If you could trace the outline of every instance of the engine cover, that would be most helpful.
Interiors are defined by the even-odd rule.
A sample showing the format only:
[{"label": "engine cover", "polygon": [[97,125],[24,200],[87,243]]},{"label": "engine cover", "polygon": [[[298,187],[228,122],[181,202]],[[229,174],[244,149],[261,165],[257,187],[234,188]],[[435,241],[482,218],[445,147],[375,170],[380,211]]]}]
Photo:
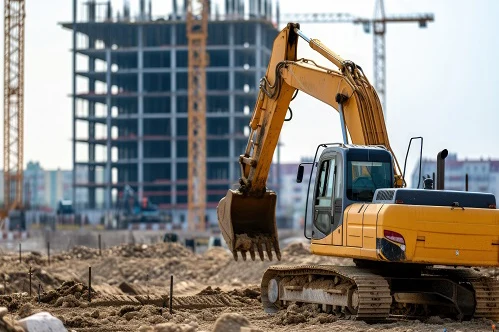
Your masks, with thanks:
[{"label": "engine cover", "polygon": [[373,203],[418,205],[435,206],[449,206],[475,208],[495,208],[496,202],[495,196],[489,193],[469,192],[460,191],[442,190],[417,189],[397,188],[388,188],[386,189],[377,189],[374,194]]}]

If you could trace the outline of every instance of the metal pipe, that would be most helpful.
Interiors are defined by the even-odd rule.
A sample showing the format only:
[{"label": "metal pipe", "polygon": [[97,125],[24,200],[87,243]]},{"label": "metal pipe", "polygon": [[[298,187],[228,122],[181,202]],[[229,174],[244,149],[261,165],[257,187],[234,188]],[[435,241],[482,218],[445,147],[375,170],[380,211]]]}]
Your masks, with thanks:
[{"label": "metal pipe", "polygon": [[345,95],[341,94],[337,94],[336,99],[338,103],[338,108],[340,116],[340,121],[342,130],[343,142],[345,144],[349,144],[348,139],[348,135],[345,121],[344,116],[343,103],[349,98]]},{"label": "metal pipe", "polygon": [[310,43],[311,39],[312,38],[307,37],[300,29],[296,28],[294,29],[295,33],[296,33],[302,38],[309,43]]},{"label": "metal pipe", "polygon": [[444,190],[445,186],[445,159],[448,155],[448,150],[444,149],[437,154],[437,185],[436,189],[439,190]]}]

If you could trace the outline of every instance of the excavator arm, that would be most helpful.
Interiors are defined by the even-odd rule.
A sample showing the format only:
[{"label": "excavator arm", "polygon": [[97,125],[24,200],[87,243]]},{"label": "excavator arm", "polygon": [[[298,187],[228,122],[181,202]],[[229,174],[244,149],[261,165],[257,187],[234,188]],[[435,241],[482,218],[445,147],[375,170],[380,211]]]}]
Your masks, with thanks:
[{"label": "excavator arm", "polygon": [[[365,76],[361,68],[350,61],[346,61],[315,39],[309,39],[299,29],[299,24],[290,23],[279,34],[275,40],[266,75],[260,82],[260,90],[250,123],[250,134],[245,152],[239,159],[241,170],[240,187],[236,190],[229,190],[227,194],[220,202],[217,208],[218,219],[222,234],[237,261],[238,250],[245,260],[248,251],[254,261],[256,251],[262,260],[264,247],[270,260],[273,249],[280,260],[280,254],[275,217],[276,193],[267,189],[266,184],[273,156],[290,103],[297,92],[301,91],[331,106],[340,113],[345,143],[364,145],[381,145],[391,151],[381,105],[376,92]],[[299,37],[305,39],[311,47],[335,65],[339,70],[334,70],[319,66],[309,59],[297,59],[297,46]],[[403,183],[399,165],[394,156],[395,187],[401,187]]]}]

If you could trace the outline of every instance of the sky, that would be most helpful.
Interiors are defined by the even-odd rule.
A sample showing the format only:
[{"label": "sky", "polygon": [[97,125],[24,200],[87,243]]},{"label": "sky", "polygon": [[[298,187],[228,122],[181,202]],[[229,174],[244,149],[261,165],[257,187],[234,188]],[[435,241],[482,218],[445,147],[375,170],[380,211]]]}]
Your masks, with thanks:
[{"label": "sky", "polygon": [[[386,36],[387,127],[392,147],[399,161],[403,163],[409,139],[414,136],[424,136],[424,157],[434,157],[443,147],[463,158],[498,158],[499,124],[499,73],[497,66],[499,47],[497,32],[499,28],[499,0],[385,0],[386,15],[417,13],[433,13],[436,20],[421,30],[416,23],[397,23],[388,25]],[[70,21],[72,17],[72,0],[33,1],[26,0],[25,93],[25,163],[31,160],[39,161],[45,169],[59,168],[70,169],[72,157],[71,146],[71,52],[71,31],[63,29],[58,23]],[[281,157],[283,162],[299,161],[302,156],[312,156],[318,144],[324,142],[338,142],[342,140],[338,112],[301,92],[291,105],[294,112],[293,121],[285,123],[281,138],[282,142]],[[361,26],[350,24],[301,24],[301,30],[310,37],[317,38],[341,56],[362,66],[369,79],[374,83],[373,70],[372,34],[365,34]],[[281,13],[332,12],[345,12],[364,17],[372,17],[374,10],[374,0],[325,1],[313,0],[302,1],[281,0]],[[334,67],[308,47],[306,43],[300,42],[297,57],[307,57],[329,67]],[[162,15],[166,13],[168,1],[154,0],[153,15]],[[413,149],[407,167],[411,172],[417,160],[418,149]],[[130,0],[132,7],[139,0]]]}]

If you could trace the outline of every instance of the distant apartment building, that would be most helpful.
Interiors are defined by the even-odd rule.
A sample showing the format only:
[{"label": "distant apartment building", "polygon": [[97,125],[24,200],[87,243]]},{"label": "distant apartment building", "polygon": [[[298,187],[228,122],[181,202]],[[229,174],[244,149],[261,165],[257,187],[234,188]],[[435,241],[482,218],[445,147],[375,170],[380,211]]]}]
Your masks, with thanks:
[{"label": "distant apartment building", "polygon": [[[277,192],[277,205],[276,212],[277,216],[281,216],[291,220],[292,228],[301,228],[303,225],[307,195],[308,184],[310,177],[311,165],[305,165],[305,170],[302,183],[297,183],[296,180],[299,163],[281,163],[280,165],[272,164],[267,186],[271,189]],[[315,185],[315,171],[312,176],[311,187]],[[313,194],[313,190],[311,188],[310,196]],[[310,210],[307,215],[311,216]],[[303,159],[302,161],[312,161]]]},{"label": "distant apartment building", "polygon": [[[27,165],[24,175],[23,183],[24,182],[23,192],[25,206],[30,209],[47,209],[54,210],[59,200],[66,199],[71,199],[72,195],[72,176],[73,172],[70,170],[63,170],[59,169],[53,170],[46,170],[41,166],[39,162],[33,162],[29,161]],[[76,176],[79,178],[86,177],[87,172],[81,172]],[[86,196],[78,191],[80,195],[79,199],[84,200]]]},{"label": "distant apartment building", "polygon": [[[458,160],[457,154],[449,154],[445,161],[445,189],[462,191],[465,190],[465,178],[468,173],[468,191],[485,192],[491,193],[499,197],[499,160],[483,159],[485,158],[475,159],[466,159]],[[432,177],[434,172],[436,177],[436,160],[432,159],[423,158],[422,163],[422,176],[428,176]],[[418,187],[419,171],[419,163],[417,163],[412,173],[412,178],[411,187],[415,188]],[[423,188],[423,182],[421,178],[419,188]]]}]

